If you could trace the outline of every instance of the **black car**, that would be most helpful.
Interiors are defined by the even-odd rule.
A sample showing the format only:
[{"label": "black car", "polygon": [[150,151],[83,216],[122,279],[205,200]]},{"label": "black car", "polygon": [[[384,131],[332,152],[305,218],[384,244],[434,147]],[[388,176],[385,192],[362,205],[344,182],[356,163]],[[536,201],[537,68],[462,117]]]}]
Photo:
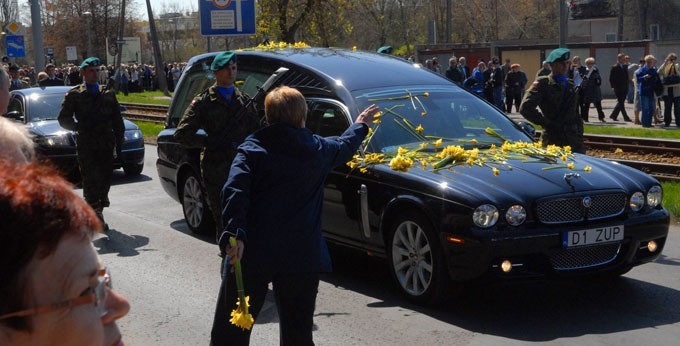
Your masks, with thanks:
[{"label": "black car", "polygon": [[[37,154],[42,158],[46,158],[60,168],[63,172],[77,176],[78,170],[74,133],[61,127],[57,120],[61,108],[61,104],[70,87],[50,87],[46,88],[30,88],[11,91],[8,111],[5,116],[26,125],[36,144]],[[140,175],[144,165],[144,142],[142,133],[138,126],[124,118],[125,129],[124,140],[122,148],[122,157],[115,158],[113,169],[122,168],[127,175]]]},{"label": "black car", "polygon": [[[619,276],[635,266],[656,259],[662,250],[668,233],[670,216],[661,204],[663,192],[658,181],[643,172],[615,163],[575,153],[572,157],[581,170],[525,157],[508,157],[501,172],[484,164],[448,166],[443,169],[424,168],[416,164],[408,170],[398,171],[383,163],[351,168],[347,166],[338,167],[327,177],[323,214],[323,235],[330,242],[353,248],[387,260],[397,285],[406,296],[416,302],[433,302],[446,295],[454,284],[489,277],[522,278],[534,277]],[[300,49],[239,51],[237,84],[251,96],[279,66],[290,69],[278,82],[299,89],[307,98],[309,109],[306,126],[315,133],[324,136],[340,135],[366,106],[376,102],[384,113],[365,152],[385,155],[409,148],[415,151],[424,138],[443,146],[454,143],[483,154],[504,144],[501,137],[511,142],[532,142],[532,136],[497,109],[478,97],[419,65],[386,55],[337,49],[308,48]],[[190,60],[176,90],[164,129],[159,135],[157,168],[161,183],[167,193],[182,204],[187,223],[193,231],[213,231],[199,175],[199,151],[185,149],[174,141],[173,136],[177,123],[194,96],[215,81],[209,68],[215,52],[194,57]]]}]

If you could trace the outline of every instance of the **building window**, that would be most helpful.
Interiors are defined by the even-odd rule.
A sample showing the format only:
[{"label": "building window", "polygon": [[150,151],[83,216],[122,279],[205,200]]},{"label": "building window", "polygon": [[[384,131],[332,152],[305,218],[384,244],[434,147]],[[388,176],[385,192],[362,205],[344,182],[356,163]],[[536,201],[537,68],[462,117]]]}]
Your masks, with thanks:
[{"label": "building window", "polygon": [[660,32],[659,25],[657,24],[654,24],[650,25],[650,31],[649,36],[650,40],[659,40],[660,38]]},{"label": "building window", "polygon": [[605,33],[605,42],[616,42],[617,40],[617,34],[615,33]]}]

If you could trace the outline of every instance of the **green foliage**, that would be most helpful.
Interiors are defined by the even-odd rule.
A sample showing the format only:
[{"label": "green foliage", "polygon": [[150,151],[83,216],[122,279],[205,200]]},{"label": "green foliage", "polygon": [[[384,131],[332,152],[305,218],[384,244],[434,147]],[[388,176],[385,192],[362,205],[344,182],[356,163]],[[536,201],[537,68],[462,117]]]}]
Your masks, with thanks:
[{"label": "green foliage", "polygon": [[663,182],[662,184],[664,195],[662,205],[676,218],[680,217],[680,182]]},{"label": "green foliage", "polygon": [[412,43],[408,45],[403,45],[395,49],[393,53],[395,55],[406,57],[407,57],[415,52],[415,47]]},{"label": "green foliage", "polygon": [[139,127],[143,134],[146,143],[156,143],[156,138],[160,132],[164,129],[164,124],[156,123],[141,121],[132,121]]},{"label": "green foliage", "polygon": [[164,96],[162,92],[158,91],[148,91],[140,93],[130,93],[126,96],[122,93],[118,93],[116,96],[119,102],[124,103],[134,103],[149,104],[166,105],[170,105],[171,98]]},{"label": "green foliage", "polygon": [[609,126],[592,126],[586,125],[583,132],[590,134],[598,134],[607,135],[624,136],[635,137],[654,138],[680,139],[680,131],[674,130],[653,129],[641,128],[629,128]]}]

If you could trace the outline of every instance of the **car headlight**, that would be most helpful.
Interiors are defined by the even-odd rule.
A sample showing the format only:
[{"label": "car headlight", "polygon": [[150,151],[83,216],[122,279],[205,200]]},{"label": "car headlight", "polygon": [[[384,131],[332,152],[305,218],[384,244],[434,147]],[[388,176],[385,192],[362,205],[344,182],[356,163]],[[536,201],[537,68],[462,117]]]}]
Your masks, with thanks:
[{"label": "car headlight", "polygon": [[141,130],[137,129],[135,130],[126,130],[124,134],[124,141],[129,141],[138,139],[142,138],[142,134]]},{"label": "car headlight", "polygon": [[69,146],[71,145],[69,141],[68,134],[59,134],[61,135],[49,136],[43,137],[39,139],[39,144],[47,146]]},{"label": "car headlight", "polygon": [[656,185],[651,187],[648,191],[647,196],[647,204],[651,207],[653,208],[658,206],[661,204],[663,197],[663,191],[661,187],[661,186]]},{"label": "car headlight", "polygon": [[634,211],[640,211],[644,206],[645,202],[645,198],[643,193],[638,191],[638,192],[633,193],[633,194],[630,199],[630,208]]},{"label": "car headlight", "polygon": [[510,225],[514,226],[518,226],[522,224],[526,219],[526,215],[527,217],[526,211],[524,207],[520,205],[512,205],[507,211],[505,215],[507,221]]},{"label": "car headlight", "polygon": [[498,220],[499,216],[498,209],[494,206],[489,204],[485,204],[476,208],[473,214],[473,221],[478,227],[486,228],[494,226]]}]

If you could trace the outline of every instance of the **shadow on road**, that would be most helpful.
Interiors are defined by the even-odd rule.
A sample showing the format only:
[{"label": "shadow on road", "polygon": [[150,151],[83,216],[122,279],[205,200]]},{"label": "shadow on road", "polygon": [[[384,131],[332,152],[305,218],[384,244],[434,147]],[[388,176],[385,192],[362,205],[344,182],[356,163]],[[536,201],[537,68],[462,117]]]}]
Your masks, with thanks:
[{"label": "shadow on road", "polygon": [[211,235],[207,235],[197,234],[191,231],[187,225],[185,219],[181,219],[171,223],[170,226],[173,229],[183,233],[197,239],[216,245],[216,241],[215,236]]},{"label": "shadow on road", "polygon": [[[332,248],[334,272],[322,276],[322,281],[378,299],[380,302],[368,304],[367,308],[404,307],[470,331],[530,342],[542,342],[591,334],[605,334],[671,325],[680,321],[680,292],[674,289],[624,276],[607,281],[593,280],[547,281],[535,281],[518,283],[498,282],[468,288],[447,302],[436,307],[423,307],[411,304],[400,295],[391,278],[385,263],[358,253],[335,252]],[[677,264],[676,260],[664,264]],[[645,270],[641,267],[633,270]]]},{"label": "shadow on road", "polygon": [[[113,172],[111,182],[111,186],[122,185],[126,184],[144,182],[153,180],[152,178],[144,174],[133,176],[129,176],[125,174],[122,170],[117,170]],[[82,183],[81,179],[78,175],[77,177],[69,177],[68,180],[74,185],[74,189],[82,189]]]},{"label": "shadow on road", "polygon": [[100,255],[105,254],[113,254],[117,253],[119,257],[127,257],[139,255],[141,251],[155,251],[155,249],[145,249],[137,250],[138,248],[146,246],[149,242],[149,238],[147,237],[136,235],[127,235],[114,229],[110,229],[101,237],[93,241],[94,246],[98,248],[98,252]]}]

